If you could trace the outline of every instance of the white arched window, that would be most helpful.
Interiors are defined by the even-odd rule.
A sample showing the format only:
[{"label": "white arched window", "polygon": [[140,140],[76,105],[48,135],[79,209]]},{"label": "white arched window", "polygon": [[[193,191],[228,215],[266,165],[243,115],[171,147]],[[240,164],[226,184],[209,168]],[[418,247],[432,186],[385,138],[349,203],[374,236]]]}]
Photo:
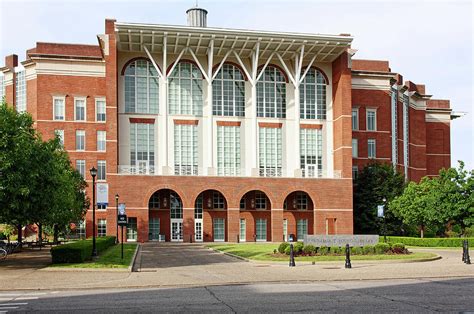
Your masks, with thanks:
[{"label": "white arched window", "polygon": [[231,64],[224,64],[216,76],[216,77],[212,84],[213,88],[213,115],[226,116],[245,116],[245,82],[244,77],[239,68]]},{"label": "white arched window", "polygon": [[277,68],[273,66],[267,66],[261,78],[257,83],[257,117],[286,118],[286,80],[284,74]]},{"label": "white arched window", "polygon": [[203,79],[202,75],[199,69],[195,64],[181,60],[176,66],[172,73],[169,76],[169,91],[168,95],[169,109],[169,114],[198,115],[202,115],[203,99],[202,81]]},{"label": "white arched window", "polygon": [[[326,87],[327,83],[325,78],[323,74],[317,69],[311,68],[305,77],[300,86],[300,119],[326,119]],[[302,74],[305,73],[303,69]]]},{"label": "white arched window", "polygon": [[139,59],[130,63],[125,70],[124,77],[125,75],[125,112],[130,113],[145,113],[154,114],[158,113],[159,91],[159,79],[158,74],[152,63],[145,59]]}]

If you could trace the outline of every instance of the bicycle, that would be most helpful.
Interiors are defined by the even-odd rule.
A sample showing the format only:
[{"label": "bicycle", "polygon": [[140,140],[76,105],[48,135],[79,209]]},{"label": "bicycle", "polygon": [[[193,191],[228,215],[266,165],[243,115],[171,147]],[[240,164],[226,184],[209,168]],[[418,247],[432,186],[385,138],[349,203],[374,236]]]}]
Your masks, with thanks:
[{"label": "bicycle", "polygon": [[6,259],[6,258],[8,254],[6,250],[2,248],[0,248],[0,260]]},{"label": "bicycle", "polygon": [[8,255],[13,253],[20,245],[20,243],[12,244],[14,243],[11,243],[7,244],[2,247],[0,247],[0,260],[6,259]]}]

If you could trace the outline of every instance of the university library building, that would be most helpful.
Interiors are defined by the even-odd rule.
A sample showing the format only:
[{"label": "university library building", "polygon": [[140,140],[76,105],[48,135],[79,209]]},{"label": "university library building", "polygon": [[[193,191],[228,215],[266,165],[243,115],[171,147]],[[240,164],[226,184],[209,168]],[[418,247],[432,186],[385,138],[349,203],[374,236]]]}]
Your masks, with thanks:
[{"label": "university library building", "polygon": [[[435,176],[441,168],[450,166],[450,120],[454,117],[448,100],[436,100],[426,93],[424,85],[406,81],[389,67],[388,61],[356,60],[351,45],[353,38],[348,34],[331,35],[211,28],[206,25],[207,10],[197,8],[187,10],[187,26],[119,22],[106,19],[104,34],[97,35],[97,44],[92,45],[37,42],[34,48],[27,50],[25,60],[19,63],[17,55],[7,56],[0,72],[0,94],[20,112],[27,111],[32,115],[37,129],[46,140],[58,135],[73,164],[89,183],[88,195],[92,195],[92,178],[88,169],[97,168],[97,190],[96,235],[116,235],[117,203],[125,203],[128,220],[126,241],[242,242],[286,240],[290,233],[301,239],[307,234],[353,234],[353,179],[366,164],[373,161],[390,163],[409,180],[418,180],[424,176]],[[82,236],[92,236],[92,205],[84,220],[76,224]]]}]

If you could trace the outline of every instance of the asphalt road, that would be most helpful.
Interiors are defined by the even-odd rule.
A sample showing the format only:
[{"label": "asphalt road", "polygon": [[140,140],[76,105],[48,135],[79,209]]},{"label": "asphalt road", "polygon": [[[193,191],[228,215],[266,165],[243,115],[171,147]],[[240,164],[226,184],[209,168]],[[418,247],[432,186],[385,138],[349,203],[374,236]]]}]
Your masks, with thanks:
[{"label": "asphalt road", "polygon": [[233,285],[194,287],[187,288],[137,289],[94,290],[30,292],[12,291],[0,293],[0,313],[7,312],[71,313],[76,312],[84,313],[99,312],[202,312],[211,313],[232,312],[236,313],[249,312],[395,312],[421,313],[426,312],[474,312],[474,278],[463,279],[413,279],[358,281],[326,281],[322,282],[285,284],[281,283],[267,284]]}]

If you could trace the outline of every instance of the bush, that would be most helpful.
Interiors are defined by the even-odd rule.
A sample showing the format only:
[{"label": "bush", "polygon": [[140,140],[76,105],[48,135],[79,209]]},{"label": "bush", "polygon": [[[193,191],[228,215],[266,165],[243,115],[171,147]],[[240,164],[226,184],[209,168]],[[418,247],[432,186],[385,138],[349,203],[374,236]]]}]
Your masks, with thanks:
[{"label": "bush", "polygon": [[445,233],[446,237],[451,238],[459,237],[459,233],[455,231],[451,230],[450,231],[446,231]]},{"label": "bush", "polygon": [[289,243],[285,242],[284,242],[280,244],[278,248],[278,252],[282,254],[284,254],[287,247],[289,247]]},{"label": "bush", "polygon": [[308,244],[310,245],[305,245],[303,248],[303,252],[308,255],[310,255],[316,253],[316,247],[314,245]]},{"label": "bush", "polygon": [[[82,240],[58,246],[51,248],[52,264],[64,263],[81,263],[86,260],[91,259],[92,253],[92,239]],[[99,254],[104,251],[111,246],[115,245],[115,237],[108,236],[104,237],[96,238],[96,249]]]},{"label": "bush", "polygon": [[375,247],[370,245],[367,245],[362,247],[362,251],[364,255],[373,254],[375,253]]},{"label": "bush", "polygon": [[285,249],[284,253],[287,255],[290,255],[290,246],[288,245]]},{"label": "bush", "polygon": [[377,254],[384,254],[390,251],[390,244],[386,243],[379,243],[374,246],[375,252]]},{"label": "bush", "polygon": [[329,250],[333,253],[337,255],[345,254],[345,248],[339,247],[333,247]]},{"label": "bush", "polygon": [[401,254],[406,253],[405,245],[402,243],[396,243],[392,245],[392,252],[397,254]]},{"label": "bush", "polygon": [[474,237],[474,226],[470,226],[472,227],[467,227],[464,232],[464,235],[467,237]]},{"label": "bush", "polygon": [[304,243],[302,242],[296,242],[294,245],[294,250],[295,254],[298,254],[302,252],[304,247]]},{"label": "bush", "polygon": [[388,241],[392,243],[402,243],[406,246],[410,246],[433,247],[462,247],[462,241],[466,239],[469,241],[469,246],[474,248],[474,238],[426,238],[404,237],[395,237],[389,236],[391,237],[387,237]]},{"label": "bush", "polygon": [[321,255],[327,255],[329,252],[329,248],[325,246],[323,246],[318,249],[318,253]]},{"label": "bush", "polygon": [[362,247],[351,247],[351,255],[362,255],[363,253]]}]

